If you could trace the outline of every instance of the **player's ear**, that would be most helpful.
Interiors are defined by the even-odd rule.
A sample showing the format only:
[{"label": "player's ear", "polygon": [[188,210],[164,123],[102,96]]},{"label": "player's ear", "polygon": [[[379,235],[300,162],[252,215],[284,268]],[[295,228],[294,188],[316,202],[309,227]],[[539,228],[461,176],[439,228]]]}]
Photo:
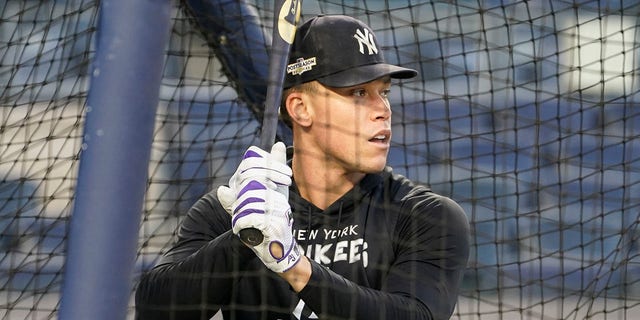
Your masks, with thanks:
[{"label": "player's ear", "polygon": [[286,101],[286,108],[292,122],[294,122],[303,127],[307,127],[311,125],[312,121],[310,112],[309,107],[306,102],[304,93],[300,92],[292,92],[287,96]]}]

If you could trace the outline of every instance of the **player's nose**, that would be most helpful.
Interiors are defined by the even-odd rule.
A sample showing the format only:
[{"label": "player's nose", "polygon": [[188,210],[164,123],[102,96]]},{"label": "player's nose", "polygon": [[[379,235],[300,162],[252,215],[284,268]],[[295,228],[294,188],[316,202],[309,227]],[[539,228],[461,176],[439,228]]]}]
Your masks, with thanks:
[{"label": "player's nose", "polygon": [[392,113],[390,105],[388,100],[385,95],[378,94],[373,96],[371,103],[372,113],[372,120],[386,120],[390,118]]}]

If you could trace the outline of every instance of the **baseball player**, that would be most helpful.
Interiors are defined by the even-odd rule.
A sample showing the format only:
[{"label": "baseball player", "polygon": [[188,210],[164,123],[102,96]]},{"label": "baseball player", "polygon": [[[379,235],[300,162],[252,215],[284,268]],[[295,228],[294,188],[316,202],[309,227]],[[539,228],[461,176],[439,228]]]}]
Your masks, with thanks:
[{"label": "baseball player", "polygon": [[[209,319],[221,309],[224,319],[448,319],[453,312],[469,253],[469,225],[463,210],[452,200],[393,172],[386,164],[391,138],[391,108],[388,98],[393,80],[416,77],[417,71],[386,63],[380,47],[371,29],[361,21],[343,15],[324,15],[312,18],[299,28],[292,48],[286,75],[281,114],[293,131],[293,146],[288,150],[282,142],[276,143],[270,151],[250,146],[227,185],[216,188],[201,198],[188,212],[179,229],[177,242],[154,268],[142,277],[136,293],[136,311],[138,319]],[[253,246],[243,243],[237,235],[244,228],[257,228],[265,238],[260,245]]]}]

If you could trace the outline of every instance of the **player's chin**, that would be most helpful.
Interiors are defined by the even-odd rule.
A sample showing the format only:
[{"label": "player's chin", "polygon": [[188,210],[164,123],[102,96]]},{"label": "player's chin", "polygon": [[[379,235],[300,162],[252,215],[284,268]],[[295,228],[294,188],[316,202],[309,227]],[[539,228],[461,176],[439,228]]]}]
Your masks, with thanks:
[{"label": "player's chin", "polygon": [[386,156],[382,158],[379,157],[375,158],[370,158],[369,161],[365,162],[366,163],[361,163],[361,171],[365,173],[378,173],[382,171],[385,167],[387,162],[386,160]]},{"label": "player's chin", "polygon": [[385,167],[387,163],[388,148],[382,148],[378,147],[376,148],[361,148],[362,152],[355,155],[356,162],[360,172],[367,173],[377,173],[382,171]]}]

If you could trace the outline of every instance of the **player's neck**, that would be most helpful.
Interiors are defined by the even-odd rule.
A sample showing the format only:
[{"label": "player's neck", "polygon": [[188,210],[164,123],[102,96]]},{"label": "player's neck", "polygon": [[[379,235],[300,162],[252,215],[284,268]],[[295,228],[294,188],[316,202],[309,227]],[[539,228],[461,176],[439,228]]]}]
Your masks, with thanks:
[{"label": "player's neck", "polygon": [[296,184],[301,196],[308,201],[312,203],[317,207],[324,210],[350,190],[364,177],[364,173],[347,173],[343,169],[331,165],[322,161],[322,157],[306,153],[302,150],[298,150],[294,149],[294,155],[292,161],[292,166],[293,174]]}]

